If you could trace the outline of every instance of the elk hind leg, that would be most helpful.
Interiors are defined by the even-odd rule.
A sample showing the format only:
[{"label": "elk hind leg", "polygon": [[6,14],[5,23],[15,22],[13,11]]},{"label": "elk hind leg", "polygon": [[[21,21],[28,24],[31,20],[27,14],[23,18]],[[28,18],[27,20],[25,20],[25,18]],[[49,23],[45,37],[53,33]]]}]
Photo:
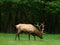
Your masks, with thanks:
[{"label": "elk hind leg", "polygon": [[35,34],[33,34],[34,38],[35,41],[36,39],[36,38]]},{"label": "elk hind leg", "polygon": [[16,34],[15,41],[18,36],[18,40],[20,40],[19,36],[20,32],[19,30]]}]

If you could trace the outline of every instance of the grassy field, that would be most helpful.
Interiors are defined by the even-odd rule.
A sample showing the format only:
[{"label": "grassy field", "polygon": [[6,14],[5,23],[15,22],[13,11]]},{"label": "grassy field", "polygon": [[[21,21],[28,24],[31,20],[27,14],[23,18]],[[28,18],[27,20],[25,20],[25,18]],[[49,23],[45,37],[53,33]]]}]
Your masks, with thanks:
[{"label": "grassy field", "polygon": [[27,35],[23,34],[19,35],[21,36],[21,38],[20,36],[21,40],[15,40],[15,34],[8,34],[0,33],[0,45],[60,45],[60,34],[44,34],[44,39],[41,39],[37,37],[36,38],[35,42],[33,36],[31,36],[31,40],[29,42],[28,38],[28,35],[26,34]]}]

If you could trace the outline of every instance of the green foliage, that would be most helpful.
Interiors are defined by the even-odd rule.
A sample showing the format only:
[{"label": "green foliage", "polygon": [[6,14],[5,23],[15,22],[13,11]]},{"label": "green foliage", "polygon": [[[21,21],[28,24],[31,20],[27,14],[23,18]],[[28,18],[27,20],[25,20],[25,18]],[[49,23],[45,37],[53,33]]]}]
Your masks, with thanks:
[{"label": "green foliage", "polygon": [[55,2],[47,2],[46,5],[48,5],[44,8],[49,12],[50,11],[52,13],[57,13],[60,9],[60,7],[59,2],[53,1]]},{"label": "green foliage", "polygon": [[[25,0],[8,0],[10,1],[6,0],[1,0],[0,3],[0,14],[1,20],[0,18],[1,22],[0,23],[1,27],[0,25],[1,28],[1,32],[9,33],[13,32],[11,33],[16,32],[15,29],[16,31],[15,26],[16,24],[21,23],[30,23],[34,25],[38,22],[39,23],[42,21],[44,21],[46,26],[45,29],[46,32],[49,33],[60,33],[60,27],[59,29],[60,25],[60,14],[59,16],[60,12],[60,2],[58,1],[53,1],[49,2],[51,1],[37,0],[29,0],[31,1]],[[58,29],[58,30],[57,31],[57,29]]]},{"label": "green foliage", "polygon": [[[53,31],[55,31],[57,33],[58,30],[60,29],[58,28],[58,30],[57,30],[57,27],[60,27],[58,25],[60,22],[58,21],[59,20],[58,17],[60,18],[59,12],[60,12],[60,2],[59,1],[48,2],[46,3],[45,10],[47,15],[47,13],[49,18],[48,19],[49,19],[49,24],[48,25],[50,26],[50,29],[53,34]],[[47,21],[48,22],[48,21]],[[55,29],[54,29],[55,28]],[[57,30],[57,31],[56,30]],[[49,31],[50,32],[50,31]]]}]

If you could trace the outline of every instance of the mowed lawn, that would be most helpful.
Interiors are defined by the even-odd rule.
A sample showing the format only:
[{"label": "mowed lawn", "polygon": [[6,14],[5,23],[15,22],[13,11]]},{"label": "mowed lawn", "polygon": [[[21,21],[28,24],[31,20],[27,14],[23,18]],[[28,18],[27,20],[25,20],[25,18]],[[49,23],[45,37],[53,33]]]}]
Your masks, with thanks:
[{"label": "mowed lawn", "polygon": [[0,45],[60,45],[60,34],[44,34],[44,38],[42,39],[41,39],[37,37],[36,38],[35,42],[34,39],[32,35],[31,36],[31,40],[28,40],[28,34],[21,34],[20,36],[21,40],[15,40],[15,34],[10,34],[0,33]]}]

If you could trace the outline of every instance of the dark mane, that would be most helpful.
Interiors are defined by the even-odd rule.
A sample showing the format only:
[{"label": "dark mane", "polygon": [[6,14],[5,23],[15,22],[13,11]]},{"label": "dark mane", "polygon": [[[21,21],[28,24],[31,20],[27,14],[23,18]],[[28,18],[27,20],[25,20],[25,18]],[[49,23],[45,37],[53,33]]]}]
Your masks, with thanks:
[{"label": "dark mane", "polygon": [[39,30],[40,30],[38,26],[34,25],[34,27],[35,27]]}]

